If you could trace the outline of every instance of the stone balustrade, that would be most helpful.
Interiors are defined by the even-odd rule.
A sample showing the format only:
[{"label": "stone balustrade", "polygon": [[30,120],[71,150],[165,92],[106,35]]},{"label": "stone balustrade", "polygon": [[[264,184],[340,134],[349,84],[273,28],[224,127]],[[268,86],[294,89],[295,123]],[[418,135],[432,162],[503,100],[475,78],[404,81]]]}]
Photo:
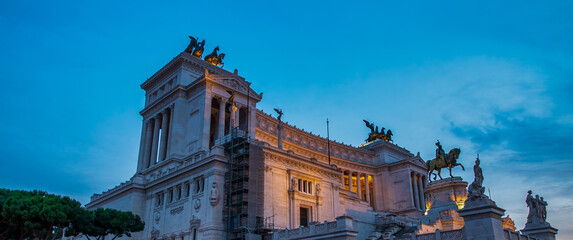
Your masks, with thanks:
[{"label": "stone balustrade", "polygon": [[[328,154],[328,139],[288,124],[288,122],[283,122],[283,139],[297,144],[311,150],[324,154]],[[350,145],[338,142],[334,140],[330,140],[330,152],[331,156],[335,156],[343,159],[372,164],[376,156],[373,152],[355,147]],[[256,125],[258,129],[275,136],[279,133],[277,129],[278,120],[270,115],[265,113],[261,110],[258,110],[256,117]],[[293,149],[299,154],[322,160],[328,160],[323,156],[318,156],[302,149]],[[289,147],[285,147],[286,150]]]},{"label": "stone balustrade", "polygon": [[302,226],[296,229],[292,229],[276,230],[273,234],[271,239],[275,240],[290,239],[304,239],[308,238],[317,239],[328,239],[346,236],[356,236],[357,232],[353,230],[352,218],[348,216],[341,216],[336,218],[336,221],[332,221],[330,222],[326,221],[323,223],[316,223],[318,222],[310,223],[307,227]]},{"label": "stone balustrade", "polygon": [[515,232],[510,230],[511,229],[504,229],[504,236],[506,240],[535,240],[539,239],[531,236],[525,235],[519,232]]},{"label": "stone balustrade", "polygon": [[90,199],[91,199],[91,202],[93,202],[101,198],[111,194],[122,190],[127,188],[128,186],[132,185],[133,181],[131,180],[127,180],[129,181],[124,182],[119,185],[118,185],[113,188],[106,190],[108,191],[103,192],[100,194],[93,194]]}]

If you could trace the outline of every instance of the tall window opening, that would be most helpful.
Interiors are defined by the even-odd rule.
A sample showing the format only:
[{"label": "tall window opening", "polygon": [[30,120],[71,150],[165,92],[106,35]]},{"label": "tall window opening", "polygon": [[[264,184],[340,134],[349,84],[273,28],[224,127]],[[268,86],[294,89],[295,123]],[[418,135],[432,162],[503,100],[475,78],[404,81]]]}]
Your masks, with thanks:
[{"label": "tall window opening", "polygon": [[240,108],[239,111],[239,129],[244,130],[248,129],[247,128],[247,109],[245,108]]},{"label": "tall window opening", "polygon": [[300,225],[303,226],[308,226],[310,214],[309,215],[310,209],[306,207],[300,207]]},{"label": "tall window opening", "polygon": [[225,107],[225,134],[223,135],[227,135],[231,132],[229,132],[230,128],[231,115],[230,111],[231,105],[230,103],[227,103]]},{"label": "tall window opening", "polygon": [[366,195],[366,180],[363,174],[360,174],[359,180],[360,182],[361,194],[360,199],[366,201],[367,196]]},{"label": "tall window opening", "polygon": [[210,147],[214,146],[216,133],[217,132],[219,115],[219,106],[220,102],[217,98],[212,98],[211,103],[211,115],[210,122],[209,143],[209,147]]},{"label": "tall window opening", "polygon": [[349,187],[349,176],[348,171],[344,171],[344,189],[346,190],[350,190]]}]

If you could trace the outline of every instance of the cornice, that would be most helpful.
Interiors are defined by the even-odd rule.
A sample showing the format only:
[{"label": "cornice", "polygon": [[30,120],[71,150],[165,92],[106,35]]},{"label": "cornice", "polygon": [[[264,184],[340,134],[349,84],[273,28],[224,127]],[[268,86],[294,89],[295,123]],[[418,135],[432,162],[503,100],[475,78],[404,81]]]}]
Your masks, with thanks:
[{"label": "cornice", "polygon": [[399,154],[405,155],[409,157],[413,157],[414,155],[409,151],[405,148],[401,147],[396,144],[380,139],[374,141],[360,145],[359,148],[372,151],[372,149],[377,148],[387,149]]},{"label": "cornice", "polygon": [[254,103],[258,102],[262,99],[262,95],[255,92],[250,86],[251,83],[246,81],[241,77],[237,75],[226,75],[206,74],[205,77],[206,82],[213,84],[217,84],[228,89],[241,94],[246,98],[249,97]]},{"label": "cornice", "polygon": [[[328,140],[320,136],[288,124],[288,122],[283,122],[283,142],[289,141],[294,145],[303,147],[311,151],[327,155],[328,149],[326,146],[328,145]],[[338,142],[334,140],[330,140],[331,156],[338,156],[341,158],[368,163],[372,163],[376,155],[373,151],[357,148],[353,146]],[[270,115],[265,113],[261,110],[257,110],[256,117],[257,132],[265,133],[276,138],[277,132],[278,120]]]},{"label": "cornice", "polygon": [[340,173],[337,169],[334,169],[329,165],[318,162],[313,162],[297,155],[280,152],[281,150],[268,147],[263,147],[265,161],[273,161],[281,163],[295,169],[300,172],[299,168],[332,178],[337,180]]},{"label": "cornice", "polygon": [[92,207],[105,201],[113,197],[134,189],[139,189],[143,190],[145,189],[143,184],[136,183],[134,183],[133,178],[116,186],[100,194],[95,194],[91,196],[90,201],[90,202],[85,205],[87,209],[88,208]]},{"label": "cornice", "polygon": [[159,99],[156,100],[152,103],[147,106],[142,110],[140,111],[140,115],[144,117],[144,119],[146,119],[155,113],[158,112],[159,109],[163,109],[172,104],[174,100],[181,97],[185,97],[186,93],[186,90],[180,85],[171,90],[171,91],[165,94]]},{"label": "cornice", "polygon": [[165,65],[143,83],[139,86],[143,89],[147,89],[157,84],[156,80],[162,77],[180,64],[187,63],[199,69],[207,69],[211,72],[216,74],[225,75],[233,75],[233,74],[223,69],[206,62],[185,52],[181,52],[180,54],[173,58],[170,62]]}]

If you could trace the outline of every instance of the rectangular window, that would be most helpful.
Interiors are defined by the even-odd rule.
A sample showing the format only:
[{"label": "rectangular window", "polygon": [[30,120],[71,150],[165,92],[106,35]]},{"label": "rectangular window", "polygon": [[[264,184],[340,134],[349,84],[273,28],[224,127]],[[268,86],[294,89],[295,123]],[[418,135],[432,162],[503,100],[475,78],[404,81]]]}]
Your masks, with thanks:
[{"label": "rectangular window", "polygon": [[309,222],[309,208],[304,207],[300,207],[300,226],[307,226]]},{"label": "rectangular window", "polygon": [[202,193],[204,190],[204,178],[201,177],[201,178],[196,179],[195,182],[195,193]]},{"label": "rectangular window", "polygon": [[156,206],[161,206],[162,204],[162,195],[163,194],[159,193],[157,194],[156,195]]},{"label": "rectangular window", "polygon": [[185,189],[186,189],[185,192],[185,196],[188,197],[190,196],[190,189],[191,191],[190,187],[190,183],[186,183],[185,186],[186,186]]},{"label": "rectangular window", "polygon": [[168,196],[168,201],[169,203],[173,202],[173,189],[169,189]]},{"label": "rectangular window", "polygon": [[177,200],[180,200],[182,197],[181,186],[179,186],[181,185],[177,186],[177,192],[176,190],[177,196]]}]

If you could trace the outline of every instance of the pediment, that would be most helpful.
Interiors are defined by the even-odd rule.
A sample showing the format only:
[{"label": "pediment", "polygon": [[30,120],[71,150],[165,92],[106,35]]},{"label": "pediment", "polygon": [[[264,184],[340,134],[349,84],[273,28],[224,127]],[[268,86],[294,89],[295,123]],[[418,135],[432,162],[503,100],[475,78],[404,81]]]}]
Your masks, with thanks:
[{"label": "pediment", "polygon": [[253,98],[260,100],[261,96],[254,91],[249,87],[250,83],[246,81],[241,77],[235,74],[229,75],[222,75],[208,74],[207,79],[215,82],[221,85],[233,90],[233,91],[241,93],[245,95],[249,95]]}]

